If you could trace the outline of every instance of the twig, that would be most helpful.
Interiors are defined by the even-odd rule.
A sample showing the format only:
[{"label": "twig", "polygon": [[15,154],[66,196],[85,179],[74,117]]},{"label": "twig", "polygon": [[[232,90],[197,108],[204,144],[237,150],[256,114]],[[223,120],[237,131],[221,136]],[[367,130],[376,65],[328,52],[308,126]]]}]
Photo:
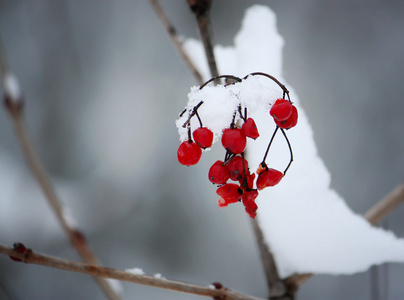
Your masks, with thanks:
[{"label": "twig", "polygon": [[404,183],[398,186],[381,200],[378,202],[365,213],[364,216],[372,225],[375,225],[391,212],[404,202]]},{"label": "twig", "polygon": [[[369,209],[364,215],[364,217],[370,224],[375,225],[401,204],[404,202],[404,184],[401,184],[388,194],[382,199]],[[288,285],[292,286],[297,289],[315,274],[308,273],[306,274],[294,274],[289,277],[284,280]]]},{"label": "twig", "polygon": [[[209,14],[212,0],[187,0],[189,6],[191,10],[195,15],[203,44],[209,67],[211,73],[211,77],[216,77],[220,75],[218,71],[212,43],[212,35],[210,18]],[[220,80],[215,78],[215,84],[220,84]]]},{"label": "twig", "polygon": [[[5,92],[4,101],[6,109],[10,115],[15,129],[16,135],[19,141],[27,162],[43,192],[58,221],[69,238],[71,243],[85,262],[95,265],[98,264],[98,260],[87,244],[84,236],[81,232],[71,226],[64,213],[63,208],[46,173],[44,168],[39,159],[33,147],[28,135],[24,122],[23,112],[24,108],[24,103],[21,92],[19,91],[18,82],[8,69],[7,67],[5,55],[2,49],[0,40],[0,69],[3,87]],[[120,298],[109,283],[105,280],[101,278],[95,278],[100,287],[109,299],[116,300]],[[10,78],[14,86],[10,86]]]},{"label": "twig", "polygon": [[264,300],[256,297],[243,294],[224,288],[220,289],[216,289],[209,286],[204,286],[178,281],[137,274],[105,267],[71,261],[38,253],[26,248],[21,244],[15,244],[14,248],[0,244],[0,253],[8,256],[16,261],[21,261],[28,264],[33,264],[46,266],[59,269],[91,275],[95,277],[100,277],[113,279],[170,290],[180,292],[209,297],[220,297],[220,299],[249,300]]},{"label": "twig", "polygon": [[202,76],[184,49],[180,39],[175,28],[167,17],[158,0],[149,0],[156,14],[163,24],[173,43],[181,57],[184,61],[188,67],[199,84],[202,84],[203,80]]}]

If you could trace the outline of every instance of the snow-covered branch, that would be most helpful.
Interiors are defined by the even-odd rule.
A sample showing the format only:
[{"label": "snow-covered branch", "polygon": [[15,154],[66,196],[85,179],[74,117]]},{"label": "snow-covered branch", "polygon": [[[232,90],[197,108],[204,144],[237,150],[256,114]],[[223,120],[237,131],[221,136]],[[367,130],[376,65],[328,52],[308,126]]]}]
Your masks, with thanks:
[{"label": "snow-covered branch", "polygon": [[21,244],[15,244],[13,248],[5,245],[0,244],[0,253],[9,256],[12,260],[26,263],[46,266],[54,268],[91,275],[98,278],[107,278],[160,288],[180,292],[209,297],[217,297],[221,299],[248,300],[261,300],[258,298],[243,294],[224,288],[216,288],[215,284],[204,286],[178,281],[166,279],[159,276],[149,276],[141,274],[138,272],[122,271],[105,267],[71,261],[60,258],[42,254],[35,252]]}]

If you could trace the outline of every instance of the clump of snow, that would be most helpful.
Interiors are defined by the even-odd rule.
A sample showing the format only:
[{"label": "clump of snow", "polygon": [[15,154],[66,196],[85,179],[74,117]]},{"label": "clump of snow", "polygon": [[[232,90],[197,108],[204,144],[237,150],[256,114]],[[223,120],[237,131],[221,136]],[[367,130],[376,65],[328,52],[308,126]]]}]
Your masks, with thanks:
[{"label": "clump of snow", "polygon": [[4,91],[8,98],[12,100],[13,101],[21,101],[22,98],[22,94],[18,80],[15,75],[9,72],[7,72],[4,77]]},{"label": "clump of snow", "polygon": [[143,270],[140,268],[135,268],[137,267],[133,268],[125,269],[125,272],[132,273],[130,274],[137,275],[143,275],[145,274]]},{"label": "clump of snow", "polygon": [[[214,132],[214,144],[221,137],[223,129],[228,128],[232,122],[233,114],[237,109],[240,104],[242,108],[247,107],[249,114],[262,109],[269,111],[270,106],[277,98],[282,97],[282,90],[272,81],[266,77],[258,76],[250,76],[240,83],[237,83],[226,86],[206,86],[202,89],[194,86],[188,96],[189,100],[186,107],[186,112],[175,122],[179,130],[180,140],[183,141],[188,138],[187,132],[187,128],[183,127],[194,107],[202,101],[204,102],[198,109],[198,113],[204,125]],[[199,127],[198,119],[195,115],[191,120],[191,130],[193,131]]]},{"label": "clump of snow", "polygon": [[115,279],[107,278],[106,279],[110,286],[117,295],[123,295],[123,287],[120,281]]},{"label": "clump of snow", "polygon": [[[284,42],[277,30],[275,14],[268,7],[256,5],[247,10],[240,31],[235,38],[234,47],[214,47],[220,73],[242,77],[251,72],[265,72],[276,77],[288,87],[293,102],[300,114],[297,126],[287,131],[294,153],[294,161],[284,179],[275,187],[262,190],[257,198],[258,210],[257,218],[265,239],[273,253],[281,276],[285,277],[295,272],[306,273],[350,274],[368,269],[371,265],[387,262],[404,262],[404,240],[385,230],[373,227],[361,216],[353,213],[342,198],[330,187],[331,177],[323,162],[319,156],[314,142],[312,129],[295,93],[282,77],[282,50]],[[190,110],[200,101],[204,102],[198,110],[205,126],[211,129],[215,135],[215,142],[219,139],[222,129],[229,126],[234,111],[239,103],[248,107],[248,116],[254,118],[261,136],[255,141],[249,141],[247,148],[247,157],[250,168],[253,172],[261,161],[275,126],[268,113],[268,105],[282,94],[282,90],[266,78],[252,77],[242,82],[227,86],[206,87],[201,90],[196,87],[191,88],[186,109]],[[287,146],[281,135],[277,135],[267,160],[268,166],[283,169],[288,160]],[[202,45],[193,39],[185,42],[186,49],[202,72],[207,77],[208,69]],[[176,121],[181,141],[187,139],[187,130],[181,127],[188,117],[188,112]],[[192,118],[191,129],[197,128],[199,124],[196,118]]]},{"label": "clump of snow", "polygon": [[161,273],[157,273],[152,276],[157,279],[162,279],[163,280],[166,278],[164,277],[163,277]]}]

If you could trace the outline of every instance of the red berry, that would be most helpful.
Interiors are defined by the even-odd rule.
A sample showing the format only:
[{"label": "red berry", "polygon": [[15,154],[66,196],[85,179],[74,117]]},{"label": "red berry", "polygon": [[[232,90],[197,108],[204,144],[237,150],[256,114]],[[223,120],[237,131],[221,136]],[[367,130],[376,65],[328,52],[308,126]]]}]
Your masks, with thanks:
[{"label": "red berry", "polygon": [[229,173],[227,166],[223,165],[223,161],[218,160],[213,164],[209,170],[208,175],[210,181],[215,184],[225,184],[228,180],[230,176]]},{"label": "red berry", "polygon": [[269,168],[268,169],[261,172],[258,177],[256,182],[258,190],[261,190],[267,187],[276,185],[280,182],[283,177],[283,173],[275,169]]},{"label": "red berry", "polygon": [[200,147],[195,143],[191,141],[184,141],[179,147],[177,153],[177,157],[179,162],[183,165],[189,166],[191,165],[195,165],[200,160],[202,153],[202,151]]},{"label": "red berry", "polygon": [[259,134],[255,122],[252,118],[248,118],[243,124],[241,129],[244,134],[248,137],[254,139],[254,140],[259,137]]},{"label": "red berry", "polygon": [[285,120],[291,115],[292,111],[292,105],[288,100],[282,99],[277,99],[273,105],[270,111],[270,115],[276,120],[274,121],[283,121]]},{"label": "red berry", "polygon": [[242,180],[244,177],[244,170],[245,170],[247,174],[248,170],[248,161],[244,159],[244,168],[243,165],[243,159],[242,157],[237,155],[232,158],[227,165],[228,171],[229,171],[230,179],[237,181]]},{"label": "red berry", "polygon": [[237,184],[231,183],[227,183],[218,188],[216,192],[220,197],[219,201],[218,202],[219,207],[223,207],[228,205],[228,204],[237,202],[241,199],[243,192]]},{"label": "red berry", "polygon": [[247,173],[247,181],[243,180],[245,179],[238,181],[240,182],[240,186],[244,191],[253,188],[253,185],[255,177],[255,173]]},{"label": "red berry", "polygon": [[296,126],[298,118],[298,112],[296,107],[292,105],[292,112],[291,114],[286,120],[282,121],[275,120],[275,123],[281,128],[285,129],[289,129],[295,126]]},{"label": "red berry", "polygon": [[245,211],[249,214],[251,218],[255,218],[258,207],[256,203],[255,204],[255,199],[256,199],[258,195],[258,191],[256,190],[250,190],[245,192],[244,192],[242,196],[242,201],[245,207]]},{"label": "red berry", "polygon": [[209,129],[205,127],[200,127],[193,132],[193,136],[194,140],[198,145],[200,147],[205,149],[206,148],[211,147],[213,140],[213,132]]},{"label": "red berry", "polygon": [[221,141],[223,146],[226,150],[228,150],[234,154],[239,154],[243,152],[246,146],[246,135],[238,128],[233,128],[235,129],[226,128],[228,129],[224,129]]}]

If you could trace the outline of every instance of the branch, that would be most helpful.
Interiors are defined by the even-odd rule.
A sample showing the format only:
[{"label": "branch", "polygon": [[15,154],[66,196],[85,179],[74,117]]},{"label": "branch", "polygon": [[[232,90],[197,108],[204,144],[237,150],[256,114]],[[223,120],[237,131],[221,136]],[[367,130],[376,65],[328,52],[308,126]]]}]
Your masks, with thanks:
[{"label": "branch", "polygon": [[404,202],[404,183],[398,186],[381,200],[378,202],[365,213],[364,216],[372,225],[375,225],[391,212],[395,210],[398,206]]},{"label": "branch", "polygon": [[[98,264],[98,260],[87,244],[84,235],[70,224],[64,212],[61,204],[47,175],[45,170],[36,153],[29,138],[24,122],[23,112],[24,108],[24,103],[22,94],[17,80],[8,69],[4,52],[0,40],[0,65],[1,81],[4,88],[4,101],[5,107],[10,116],[15,128],[15,132],[27,162],[31,170],[34,175],[58,221],[69,238],[71,243],[84,261],[94,265]],[[105,280],[100,278],[94,278],[108,298],[112,300],[119,300],[120,298],[109,283]]]},{"label": "branch", "polygon": [[158,0],[149,0],[155,12],[163,24],[173,43],[181,57],[185,62],[199,84],[202,84],[203,82],[202,76],[184,49],[180,39],[177,33],[175,28],[170,21],[164,12]]},{"label": "branch", "polygon": [[[230,290],[223,288],[216,289],[210,286],[202,286],[190,283],[143,275],[135,274],[128,272],[105,267],[71,261],[56,257],[37,253],[27,248],[22,244],[16,243],[13,248],[0,244],[0,253],[8,256],[14,261],[18,261],[26,263],[47,266],[53,268],[59,269],[91,275],[95,277],[100,277],[113,279],[170,290],[180,292],[209,297],[218,297],[218,299],[251,300],[264,300],[252,296],[246,295]],[[214,284],[217,286],[220,284]]]},{"label": "branch", "polygon": [[[200,33],[205,52],[210,70],[211,73],[211,77],[216,77],[220,75],[218,71],[212,43],[212,34],[210,18],[209,14],[212,0],[187,0],[189,6],[191,10],[195,15]],[[215,78],[215,84],[219,84],[220,80]]]}]

